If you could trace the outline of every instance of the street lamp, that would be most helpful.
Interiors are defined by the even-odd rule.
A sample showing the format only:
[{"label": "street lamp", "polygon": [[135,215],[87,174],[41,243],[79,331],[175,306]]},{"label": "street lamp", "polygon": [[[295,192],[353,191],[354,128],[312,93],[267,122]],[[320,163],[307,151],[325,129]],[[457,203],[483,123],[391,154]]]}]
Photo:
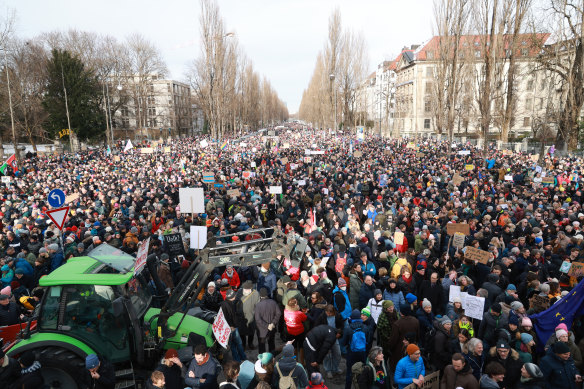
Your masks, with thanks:
[{"label": "street lamp", "polygon": [[[335,133],[337,130],[337,89],[335,86],[335,90],[334,92],[335,96],[334,97],[335,101],[334,106],[334,127]],[[330,74],[329,77],[330,80],[332,85],[334,86],[335,76],[334,74]]]},{"label": "street lamp", "polygon": [[[18,162],[20,162],[19,154],[17,148],[16,134],[14,122],[13,106],[12,104],[11,93],[9,73],[7,58],[6,48],[3,47],[6,72],[7,84],[9,100],[9,105],[11,121],[12,134],[15,152],[16,157]],[[1,151],[3,157],[3,146]]]}]

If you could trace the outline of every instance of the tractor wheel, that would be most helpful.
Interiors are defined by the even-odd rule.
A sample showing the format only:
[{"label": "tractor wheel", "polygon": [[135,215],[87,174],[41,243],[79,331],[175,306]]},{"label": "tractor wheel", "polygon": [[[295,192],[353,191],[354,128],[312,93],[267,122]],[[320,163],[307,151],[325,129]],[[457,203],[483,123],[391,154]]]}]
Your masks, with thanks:
[{"label": "tractor wheel", "polygon": [[80,374],[83,374],[85,368],[84,361],[77,355],[70,351],[60,347],[48,347],[39,351],[39,360],[41,364],[41,372],[44,378],[45,384],[53,388],[67,388],[77,389],[80,378]]}]

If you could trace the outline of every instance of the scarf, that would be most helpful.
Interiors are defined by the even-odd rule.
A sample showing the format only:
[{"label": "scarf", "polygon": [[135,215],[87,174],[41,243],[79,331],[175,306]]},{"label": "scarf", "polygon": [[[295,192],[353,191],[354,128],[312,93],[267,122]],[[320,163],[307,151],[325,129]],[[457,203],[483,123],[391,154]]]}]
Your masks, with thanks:
[{"label": "scarf", "polygon": [[410,277],[406,278],[403,274],[402,277],[402,279],[408,284],[410,284],[413,278],[413,277],[410,273]]}]

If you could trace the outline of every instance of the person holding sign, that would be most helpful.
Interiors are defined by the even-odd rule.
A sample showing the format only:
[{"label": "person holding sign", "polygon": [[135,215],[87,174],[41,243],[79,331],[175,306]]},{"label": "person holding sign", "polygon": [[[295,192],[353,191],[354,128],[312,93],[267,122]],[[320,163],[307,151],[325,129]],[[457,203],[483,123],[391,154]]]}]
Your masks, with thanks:
[{"label": "person holding sign", "polygon": [[394,375],[394,382],[398,385],[398,389],[403,389],[407,386],[413,383],[420,387],[424,384],[425,368],[421,355],[420,348],[415,344],[409,344],[406,350],[407,355],[399,361],[396,367]]}]

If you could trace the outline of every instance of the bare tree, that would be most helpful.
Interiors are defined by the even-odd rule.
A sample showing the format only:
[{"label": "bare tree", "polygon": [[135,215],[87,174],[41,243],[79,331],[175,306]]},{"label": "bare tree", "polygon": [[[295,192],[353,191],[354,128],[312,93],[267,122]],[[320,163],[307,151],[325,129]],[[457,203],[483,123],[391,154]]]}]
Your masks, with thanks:
[{"label": "bare tree", "polygon": [[[16,14],[14,10],[7,10],[6,14],[0,17],[0,46],[3,51],[2,55],[4,64],[3,69],[5,74],[1,78],[3,86],[0,93],[2,100],[0,111],[2,117],[6,117],[9,115],[11,121],[13,116],[12,107],[10,104],[11,93],[9,84],[9,77],[10,69],[7,62],[7,52],[10,41],[13,37],[14,31],[14,26],[16,18]],[[13,143],[18,160],[20,162],[19,155],[17,148],[17,142],[16,135],[13,124],[11,123],[11,130]],[[0,131],[0,158],[4,157],[2,138],[2,134]],[[7,125],[2,126],[7,128]]]}]

